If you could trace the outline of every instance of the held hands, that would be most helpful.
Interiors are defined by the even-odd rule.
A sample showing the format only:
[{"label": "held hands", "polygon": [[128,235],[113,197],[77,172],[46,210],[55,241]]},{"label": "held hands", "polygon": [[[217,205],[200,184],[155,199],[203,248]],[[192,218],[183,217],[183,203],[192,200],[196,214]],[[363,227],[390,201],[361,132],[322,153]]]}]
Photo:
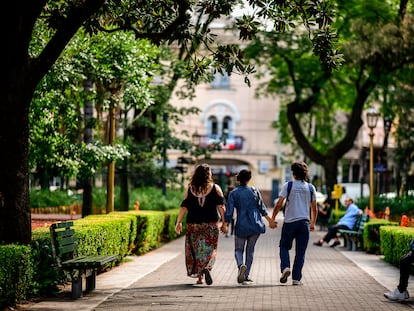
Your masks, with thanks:
[{"label": "held hands", "polygon": [[269,226],[272,230],[273,229],[277,227],[277,222],[271,218],[268,220]]},{"label": "held hands", "polygon": [[220,231],[224,234],[228,233],[228,229],[227,224],[226,222],[223,222],[220,230],[222,230]]}]

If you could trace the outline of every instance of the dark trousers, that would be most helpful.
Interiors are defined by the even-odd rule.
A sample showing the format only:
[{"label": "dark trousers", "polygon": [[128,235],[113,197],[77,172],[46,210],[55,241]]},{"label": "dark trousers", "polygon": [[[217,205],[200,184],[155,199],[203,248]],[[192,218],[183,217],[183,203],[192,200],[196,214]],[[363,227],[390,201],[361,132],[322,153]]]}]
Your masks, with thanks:
[{"label": "dark trousers", "polygon": [[409,252],[403,255],[400,259],[400,278],[398,288],[400,292],[403,292],[407,290],[409,278],[412,270],[411,266],[414,261],[414,253],[413,251],[409,251]]},{"label": "dark trousers", "polygon": [[324,236],[323,241],[326,241],[324,242],[329,243],[330,240],[334,238],[336,238],[337,233],[339,229],[342,229],[349,230],[351,229],[344,225],[336,225],[329,226],[327,234]]}]

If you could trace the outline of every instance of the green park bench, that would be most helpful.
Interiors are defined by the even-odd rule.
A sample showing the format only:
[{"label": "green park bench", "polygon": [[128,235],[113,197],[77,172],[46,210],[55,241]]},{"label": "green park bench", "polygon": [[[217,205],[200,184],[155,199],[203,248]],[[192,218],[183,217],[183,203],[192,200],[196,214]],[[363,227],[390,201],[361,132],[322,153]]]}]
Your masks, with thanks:
[{"label": "green park bench", "polygon": [[369,221],[369,215],[365,213],[360,215],[359,215],[355,224],[352,230],[339,229],[338,231],[342,236],[344,239],[344,246],[349,250],[355,251],[362,248],[363,244],[363,232],[365,223]]},{"label": "green park bench", "polygon": [[77,250],[78,246],[74,229],[72,228],[73,224],[73,221],[53,223],[50,227],[54,264],[60,269],[70,272],[72,287],[72,298],[80,298],[83,294],[82,288],[83,278],[86,278],[86,291],[91,291],[95,289],[96,281],[97,269],[106,264],[115,261],[118,257],[118,255],[103,255],[81,256],[77,256]]}]

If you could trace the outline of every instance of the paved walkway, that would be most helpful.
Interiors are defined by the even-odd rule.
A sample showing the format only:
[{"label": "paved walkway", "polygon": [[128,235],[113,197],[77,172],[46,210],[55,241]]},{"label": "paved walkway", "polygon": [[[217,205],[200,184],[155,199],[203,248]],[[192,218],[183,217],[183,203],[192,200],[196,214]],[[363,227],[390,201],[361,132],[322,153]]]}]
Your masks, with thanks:
[{"label": "paved walkway", "polygon": [[[212,272],[213,284],[209,286],[205,285],[195,285],[196,279],[187,278],[184,263],[184,239],[181,238],[143,256],[131,257],[131,261],[98,276],[96,290],[77,300],[70,299],[69,291],[60,297],[20,307],[25,310],[48,310],[63,311],[67,310],[86,311],[169,310],[326,310],[411,310],[414,306],[414,297],[405,303],[390,302],[382,295],[385,291],[394,289],[398,281],[398,269],[382,261],[380,256],[370,255],[360,251],[356,252],[347,251],[343,248],[318,247],[311,244],[325,232],[312,232],[303,273],[303,286],[291,286],[291,277],[286,284],[279,284],[280,273],[279,269],[278,244],[281,228],[269,230],[258,239],[251,277],[255,281],[253,285],[239,285],[236,280],[237,270],[233,253],[235,239],[220,236],[218,257]],[[414,295],[414,283],[410,282],[409,291]]]}]

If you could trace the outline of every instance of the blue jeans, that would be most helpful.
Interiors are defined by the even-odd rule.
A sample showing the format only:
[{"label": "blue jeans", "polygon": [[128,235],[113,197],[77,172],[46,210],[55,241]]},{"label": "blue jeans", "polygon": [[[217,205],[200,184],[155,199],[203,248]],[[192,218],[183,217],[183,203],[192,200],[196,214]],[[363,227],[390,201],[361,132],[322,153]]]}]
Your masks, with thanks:
[{"label": "blue jeans", "polygon": [[[254,255],[254,251],[256,243],[260,235],[258,233],[257,235],[253,235],[246,237],[241,237],[235,236],[235,257],[238,269],[241,265],[245,264],[247,268],[245,274],[246,280],[249,276],[253,260]],[[245,262],[244,259],[244,252],[246,253],[245,258]]]},{"label": "blue jeans", "polygon": [[305,258],[305,254],[309,240],[310,234],[310,226],[308,220],[302,220],[291,223],[284,223],[282,228],[282,232],[280,242],[280,261],[281,259],[280,267],[282,272],[286,268],[290,268],[290,259],[289,252],[291,249],[293,244],[293,240],[295,240],[295,257],[292,272],[292,279],[300,281],[302,278],[302,269],[304,265]]}]

